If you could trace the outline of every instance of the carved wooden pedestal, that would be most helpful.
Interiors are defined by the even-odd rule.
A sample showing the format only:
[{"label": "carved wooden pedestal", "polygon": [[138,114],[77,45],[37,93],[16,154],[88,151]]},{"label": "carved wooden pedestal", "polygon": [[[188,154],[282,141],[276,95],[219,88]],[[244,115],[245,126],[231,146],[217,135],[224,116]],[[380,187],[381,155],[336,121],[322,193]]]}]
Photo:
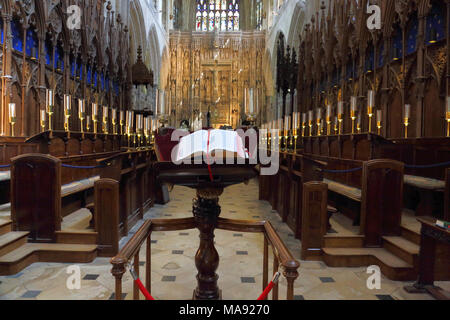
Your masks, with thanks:
[{"label": "carved wooden pedestal", "polygon": [[196,221],[196,225],[200,232],[200,246],[197,252],[195,260],[198,272],[197,276],[198,286],[195,290],[193,300],[221,300],[221,293],[217,285],[218,277],[216,273],[219,265],[219,256],[214,244],[214,231],[217,226],[217,221],[221,211],[219,204],[219,196],[223,193],[223,189],[219,188],[215,189],[201,189],[197,190],[197,198],[194,199],[193,208],[193,213]]}]

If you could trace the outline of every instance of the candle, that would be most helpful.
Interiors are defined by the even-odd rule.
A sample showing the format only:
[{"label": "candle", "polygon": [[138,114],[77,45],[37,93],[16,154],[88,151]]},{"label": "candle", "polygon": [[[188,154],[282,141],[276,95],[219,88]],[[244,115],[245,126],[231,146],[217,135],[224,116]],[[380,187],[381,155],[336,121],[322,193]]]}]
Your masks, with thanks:
[{"label": "candle", "polygon": [[299,127],[299,114],[298,112],[294,112],[293,115],[292,128],[295,132]]},{"label": "candle", "polygon": [[86,120],[87,124],[86,124],[89,131],[89,129],[91,121],[91,116],[89,115],[87,115]]},{"label": "candle", "polygon": [[341,118],[342,118],[342,117],[344,113],[344,103],[343,101],[339,101],[338,104],[338,117]]},{"label": "candle", "polygon": [[116,124],[117,122],[117,109],[113,108],[111,111],[111,116],[113,124]]},{"label": "candle", "polygon": [[356,119],[357,103],[357,98],[356,96],[352,96],[351,99],[351,119],[354,120]]},{"label": "candle", "polygon": [[165,115],[165,92],[163,91],[159,91],[159,114],[161,115]]},{"label": "candle", "polygon": [[322,118],[322,110],[323,109],[319,108],[317,110],[317,119],[319,122]]},{"label": "candle", "polygon": [[134,125],[134,116],[133,111],[127,111],[127,127],[131,132],[131,130]]},{"label": "candle", "polygon": [[447,106],[446,110],[448,110],[445,112],[450,113],[450,96],[448,97],[447,98]]},{"label": "candle", "polygon": [[327,122],[330,122],[331,120],[332,107],[331,105],[327,105],[327,109],[326,114]]},{"label": "candle", "polygon": [[313,111],[311,110],[307,113],[309,113],[309,121],[312,122],[313,120]]},{"label": "candle", "polygon": [[382,121],[382,110],[377,110],[377,122],[379,125]]},{"label": "candle", "polygon": [[98,114],[98,105],[96,103],[92,103],[92,114],[94,121],[95,121]]},{"label": "candle", "polygon": [[71,96],[67,94],[65,94],[64,97],[64,107],[65,117],[70,116],[71,112]]},{"label": "candle", "polygon": [[405,114],[404,118],[407,119],[411,118],[410,117],[410,115],[411,105],[407,104],[405,106],[405,111],[404,109]]},{"label": "candle", "polygon": [[285,116],[285,128],[286,134],[285,132],[286,136],[291,127],[291,116]]},{"label": "candle", "polygon": [[307,121],[307,115],[308,114],[304,113],[302,115],[302,124],[304,124],[305,125]]},{"label": "candle", "polygon": [[10,122],[15,122],[16,114],[16,107],[15,103],[9,103],[9,114]]},{"label": "candle", "polygon": [[43,121],[45,124],[46,118],[46,114],[45,110],[41,110],[40,115],[41,124]]},{"label": "candle", "polygon": [[372,111],[374,106],[375,106],[375,91],[371,90],[370,89],[368,93],[367,104],[369,111]]},{"label": "candle", "polygon": [[46,92],[46,108],[48,113],[52,112],[52,109],[54,105],[54,94],[53,90],[49,89],[47,89]]},{"label": "candle", "polygon": [[84,118],[85,110],[85,105],[84,100],[80,99],[79,99],[78,103],[79,107],[79,110],[80,118]]},{"label": "candle", "polygon": [[120,110],[120,122],[122,126],[124,123],[124,111],[122,110]]}]

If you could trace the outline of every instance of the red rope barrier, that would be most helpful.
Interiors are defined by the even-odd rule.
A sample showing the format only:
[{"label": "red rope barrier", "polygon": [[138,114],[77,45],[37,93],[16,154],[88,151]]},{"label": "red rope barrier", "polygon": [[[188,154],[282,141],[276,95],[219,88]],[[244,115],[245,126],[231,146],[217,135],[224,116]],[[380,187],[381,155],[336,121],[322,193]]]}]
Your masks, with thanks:
[{"label": "red rope barrier", "polygon": [[141,281],[138,277],[134,269],[132,268],[130,268],[130,272],[133,278],[135,283],[137,284],[142,294],[145,296],[146,300],[155,300],[147,290]]},{"label": "red rope barrier", "polygon": [[278,282],[281,275],[279,272],[277,272],[274,277],[273,279],[266,288],[261,295],[257,300],[259,301],[266,300],[269,294],[273,289],[274,287]]}]

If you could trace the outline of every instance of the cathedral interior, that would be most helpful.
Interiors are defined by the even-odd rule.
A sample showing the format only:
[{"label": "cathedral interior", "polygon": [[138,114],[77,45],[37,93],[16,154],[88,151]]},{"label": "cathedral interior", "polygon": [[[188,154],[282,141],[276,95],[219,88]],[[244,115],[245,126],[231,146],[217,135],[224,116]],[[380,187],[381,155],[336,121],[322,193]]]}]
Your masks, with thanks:
[{"label": "cathedral interior", "polygon": [[[7,0],[0,0],[0,300],[186,300],[399,300],[450,300],[450,0]],[[209,162],[210,135],[222,131],[245,132],[242,147],[248,160],[239,165],[211,164],[177,166],[169,161],[170,153],[179,147],[169,135],[180,130],[191,133],[202,130],[208,132],[206,156]],[[267,155],[278,162],[275,174],[264,174],[270,164],[251,160]],[[255,134],[256,148],[247,147]]]}]

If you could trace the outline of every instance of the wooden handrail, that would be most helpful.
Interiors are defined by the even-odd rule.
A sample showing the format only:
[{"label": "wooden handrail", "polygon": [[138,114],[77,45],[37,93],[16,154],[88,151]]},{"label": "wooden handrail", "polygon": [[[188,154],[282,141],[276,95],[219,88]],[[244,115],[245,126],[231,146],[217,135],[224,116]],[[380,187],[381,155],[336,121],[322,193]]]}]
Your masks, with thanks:
[{"label": "wooden handrail", "polygon": [[[277,233],[270,222],[266,221],[254,221],[234,220],[218,218],[217,230],[253,233],[262,233],[264,237],[263,268],[263,289],[268,285],[269,273],[268,261],[268,246],[272,244],[273,252],[273,274],[277,273],[281,267],[283,276],[286,278],[288,284],[287,289],[287,300],[293,300],[294,294],[294,282],[298,277],[299,262],[294,258]],[[151,293],[151,234],[155,231],[178,231],[196,229],[195,218],[186,218],[182,219],[169,219],[147,220],[123,248],[117,256],[111,259],[111,263],[113,267],[111,271],[116,280],[116,291],[115,289],[116,300],[122,300],[122,278],[128,264],[134,259],[134,269],[139,276],[139,251],[147,239],[146,270],[146,288]],[[278,285],[275,285],[273,292],[273,299],[278,301]],[[135,300],[140,299],[135,283],[133,289],[133,296]]]}]

